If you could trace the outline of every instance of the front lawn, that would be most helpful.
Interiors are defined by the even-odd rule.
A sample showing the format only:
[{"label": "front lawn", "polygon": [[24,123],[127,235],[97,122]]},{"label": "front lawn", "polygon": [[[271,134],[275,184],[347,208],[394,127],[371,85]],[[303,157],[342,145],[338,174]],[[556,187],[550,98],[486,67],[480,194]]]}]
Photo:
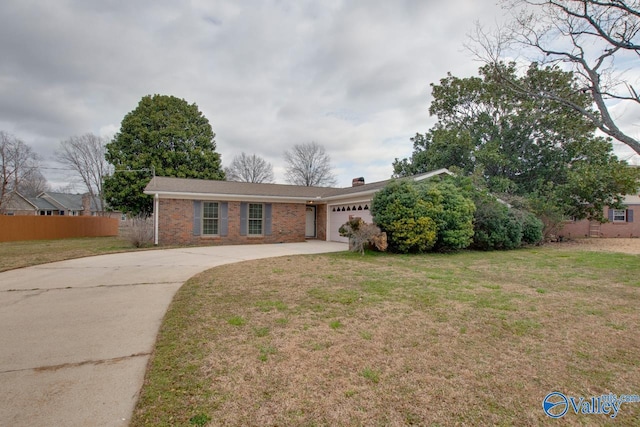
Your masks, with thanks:
[{"label": "front lawn", "polygon": [[[348,253],[268,259],[215,268],[188,281],[177,294],[165,318],[134,417],[132,426],[217,425],[538,425],[552,421],[542,411],[542,399],[553,390],[578,398],[610,394],[640,394],[640,256],[636,255],[559,250],[547,247],[507,252],[463,252],[447,255],[398,256],[378,254],[359,255]],[[561,420],[562,425],[637,425],[640,418],[640,403],[624,403],[614,421],[606,415],[576,415],[571,409]]]},{"label": "front lawn", "polygon": [[0,242],[0,272],[13,269],[76,258],[119,252],[137,250],[127,239],[116,237],[93,237],[91,238],[75,238],[51,240],[39,240],[8,242]]}]

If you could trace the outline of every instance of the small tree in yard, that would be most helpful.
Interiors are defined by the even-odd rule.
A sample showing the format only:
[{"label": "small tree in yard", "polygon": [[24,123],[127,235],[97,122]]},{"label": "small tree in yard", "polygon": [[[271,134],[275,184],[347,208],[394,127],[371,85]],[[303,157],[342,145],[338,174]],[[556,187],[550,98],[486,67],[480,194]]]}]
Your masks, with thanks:
[{"label": "small tree in yard", "polygon": [[371,245],[380,251],[385,251],[388,246],[386,233],[381,232],[380,228],[373,224],[365,223],[361,218],[357,217],[351,219],[340,227],[339,232],[341,236],[349,238],[350,246],[350,250],[356,252],[363,254],[366,246]]}]

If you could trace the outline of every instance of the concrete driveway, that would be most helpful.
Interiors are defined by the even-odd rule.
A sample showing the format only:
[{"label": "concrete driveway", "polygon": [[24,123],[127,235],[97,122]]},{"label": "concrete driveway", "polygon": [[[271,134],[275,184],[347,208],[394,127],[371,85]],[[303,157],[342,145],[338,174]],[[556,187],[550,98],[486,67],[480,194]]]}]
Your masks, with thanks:
[{"label": "concrete driveway", "polygon": [[346,251],[347,244],[311,241],[293,244],[203,247],[116,254],[60,262],[0,273],[0,426],[124,426],[128,424],[142,384],[146,367],[163,317],[176,291],[190,277],[211,267],[247,260],[288,255]]}]

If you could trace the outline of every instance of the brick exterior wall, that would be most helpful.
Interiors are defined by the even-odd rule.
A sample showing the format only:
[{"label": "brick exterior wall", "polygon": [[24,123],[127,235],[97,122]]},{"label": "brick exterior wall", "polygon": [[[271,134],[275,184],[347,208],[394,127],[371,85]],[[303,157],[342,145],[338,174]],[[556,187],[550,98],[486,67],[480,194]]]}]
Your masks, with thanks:
[{"label": "brick exterior wall", "polygon": [[[621,238],[640,237],[640,205],[628,205],[626,208],[633,211],[633,222],[609,222],[601,224],[599,228],[599,237],[608,238]],[[590,237],[591,232],[589,221],[585,220],[571,222],[566,222],[558,234],[570,238],[575,238]],[[604,209],[603,213],[606,219],[608,209]]]},{"label": "brick exterior wall", "polygon": [[228,202],[228,235],[219,237],[207,236],[193,236],[194,208],[193,200],[167,199],[159,199],[159,211],[158,228],[159,232],[158,241],[159,245],[211,245],[234,244],[281,243],[301,242],[305,241],[305,234],[306,208],[305,204],[285,203],[272,203],[272,235],[256,236],[240,236],[240,202]]}]

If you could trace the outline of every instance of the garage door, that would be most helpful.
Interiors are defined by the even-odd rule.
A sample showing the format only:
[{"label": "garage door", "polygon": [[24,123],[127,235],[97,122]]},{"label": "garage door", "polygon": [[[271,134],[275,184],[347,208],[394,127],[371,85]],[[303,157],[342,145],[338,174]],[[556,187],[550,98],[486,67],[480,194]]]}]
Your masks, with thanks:
[{"label": "garage door", "polygon": [[329,236],[331,241],[344,242],[348,242],[348,238],[340,236],[339,231],[340,226],[347,222],[350,218],[359,217],[368,223],[372,223],[372,219],[369,208],[370,203],[357,203],[355,204],[349,204],[333,205],[329,206],[330,224]]}]

